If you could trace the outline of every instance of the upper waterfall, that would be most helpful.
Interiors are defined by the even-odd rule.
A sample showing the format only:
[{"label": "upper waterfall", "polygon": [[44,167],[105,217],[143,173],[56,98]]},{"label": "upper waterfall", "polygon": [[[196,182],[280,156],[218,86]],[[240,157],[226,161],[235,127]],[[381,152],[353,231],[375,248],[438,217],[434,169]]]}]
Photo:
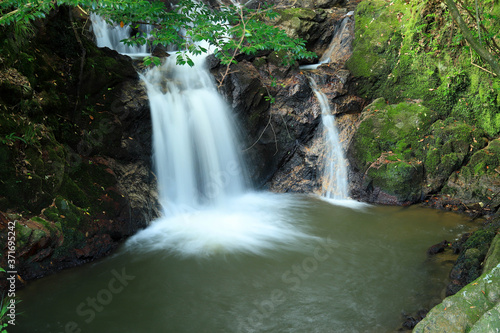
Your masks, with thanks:
[{"label": "upper waterfall", "polygon": [[215,205],[222,204],[230,197],[241,194],[245,191],[244,173],[237,147],[238,139],[234,132],[235,125],[226,104],[216,90],[213,80],[205,68],[205,56],[191,56],[195,63],[193,67],[175,65],[175,57],[167,58],[162,66],[150,69],[142,77],[147,86],[150,103],[153,125],[154,160],[158,178],[161,201],[167,213],[180,209],[195,208],[201,205]]},{"label": "upper waterfall", "polygon": [[143,56],[148,55],[150,51],[148,44],[140,45],[127,45],[121,42],[122,40],[130,38],[134,33],[142,35],[147,37],[153,27],[149,25],[140,25],[138,31],[134,31],[129,25],[121,26],[117,24],[113,25],[108,24],[103,18],[91,12],[90,17],[92,23],[92,27],[96,40],[97,47],[107,47],[123,54],[140,57]]},{"label": "upper waterfall", "polygon": [[[158,180],[160,200],[166,215],[197,208],[201,206],[222,204],[229,197],[241,194],[245,191],[244,173],[237,147],[238,140],[234,131],[236,127],[226,104],[217,91],[213,80],[205,66],[206,55],[189,55],[195,66],[177,66],[175,56],[166,57],[162,65],[148,69],[141,77],[146,86],[152,114],[154,165]],[[130,37],[130,27],[111,26],[101,18],[93,14],[92,18],[98,46],[107,46],[125,54],[140,56],[147,52],[146,45],[132,47],[124,44],[119,41]],[[146,32],[150,31],[150,26],[143,26]]]}]

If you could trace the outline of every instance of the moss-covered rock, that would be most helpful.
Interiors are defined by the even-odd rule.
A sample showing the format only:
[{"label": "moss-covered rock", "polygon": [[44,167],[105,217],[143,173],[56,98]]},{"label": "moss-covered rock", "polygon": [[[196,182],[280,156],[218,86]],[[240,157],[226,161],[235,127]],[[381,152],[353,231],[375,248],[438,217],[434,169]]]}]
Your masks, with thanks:
[{"label": "moss-covered rock", "polygon": [[500,139],[495,139],[488,144],[485,148],[478,151],[472,156],[468,164],[452,175],[443,189],[443,193],[447,194],[452,197],[457,197],[467,204],[479,203],[480,205],[495,209],[500,206],[500,196],[497,194],[500,193]]},{"label": "moss-covered rock", "polygon": [[500,294],[500,258],[496,257],[493,259],[496,263],[492,269],[483,273],[480,277],[468,285],[455,295],[448,297],[441,303],[432,309],[428,314],[415,328],[413,332],[417,333],[430,332],[447,332],[451,333],[480,332],[494,332],[500,322],[499,310]]},{"label": "moss-covered rock", "polygon": [[466,285],[470,283],[480,276],[483,271],[483,264],[489,249],[490,245],[496,234],[497,226],[493,225],[478,230],[472,233],[463,244],[456,244],[455,246],[461,252],[455,264],[450,273],[450,277],[451,281],[448,285],[446,292],[447,297],[448,296],[455,294]]},{"label": "moss-covered rock", "polygon": [[281,25],[287,33],[291,37],[301,38],[307,40],[310,38],[310,34],[316,29],[318,29],[318,24],[319,23],[315,22],[316,13],[314,10],[305,8],[290,8],[284,10],[280,12],[280,17],[277,22],[277,25]]},{"label": "moss-covered rock", "polygon": [[354,171],[362,175],[363,179],[363,191],[377,194],[369,200],[379,202],[397,204],[421,201],[423,192],[424,172],[423,163],[425,155],[423,138],[428,132],[437,115],[432,111],[418,103],[410,103],[406,102],[395,105],[388,105],[384,99],[377,99],[363,110],[361,121],[348,149],[348,156]]},{"label": "moss-covered rock", "polygon": [[438,120],[431,126],[429,135],[424,137],[425,146],[423,147],[425,156],[424,164],[426,175],[425,193],[436,193],[440,190],[453,172],[459,170],[471,155],[486,145],[486,141],[484,138],[484,132],[473,127],[463,122],[448,118],[446,121]]},{"label": "moss-covered rock", "polygon": [[353,54],[346,64],[355,77],[365,77],[363,84],[369,83],[367,87],[360,85],[358,86],[362,94],[367,97],[373,96],[369,91],[373,90],[381,84],[379,77],[387,76],[395,65],[397,61],[399,44],[401,43],[401,14],[406,11],[406,3],[397,1],[390,4],[381,0],[374,1],[364,1],[360,2],[356,9],[356,18],[355,39],[353,45]]},{"label": "moss-covered rock", "polygon": [[422,144],[420,140],[427,132],[429,128],[436,118],[436,114],[419,103],[408,103],[406,102],[395,105],[388,105],[384,99],[381,98],[376,100],[363,110],[361,121],[357,131],[352,140],[349,150],[349,154],[353,157],[352,161],[357,169],[363,172],[385,152],[391,154],[390,160],[394,161],[415,158],[419,159],[423,157],[420,151]]},{"label": "moss-covered rock", "polygon": [[[71,24],[79,25],[78,31],[84,31],[84,21],[71,21],[67,8],[61,5],[51,13],[50,19],[37,21],[36,27],[26,23],[27,34],[10,26],[0,26],[0,220],[4,211],[7,222],[16,222],[20,277],[26,280],[45,275],[54,271],[100,257],[115,248],[120,241],[147,223],[151,215],[155,217],[157,203],[154,196],[150,163],[150,136],[151,126],[144,87],[129,88],[138,84],[138,76],[129,58],[108,49],[98,49],[86,36],[79,36],[87,52],[82,52],[82,46],[75,37]],[[127,177],[127,187],[120,183],[120,177]],[[84,62],[84,73],[80,76],[80,64]]]}]

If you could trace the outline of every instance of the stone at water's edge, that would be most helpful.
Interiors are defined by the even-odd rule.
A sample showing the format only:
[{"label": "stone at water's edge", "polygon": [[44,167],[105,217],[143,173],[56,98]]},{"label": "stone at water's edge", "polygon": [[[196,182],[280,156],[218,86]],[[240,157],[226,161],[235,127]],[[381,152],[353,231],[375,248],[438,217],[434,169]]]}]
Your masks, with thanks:
[{"label": "stone at water's edge", "polygon": [[497,184],[500,177],[499,168],[498,140],[491,141],[487,147],[482,149],[486,144],[485,133],[466,123],[452,119],[439,120],[437,113],[422,105],[421,101],[403,102],[396,105],[391,105],[381,98],[375,100],[363,110],[360,122],[349,146],[347,156],[351,165],[352,176],[350,180],[354,183],[353,196],[371,202],[386,204],[409,204],[419,202],[429,195],[441,193],[449,195],[449,199],[456,197],[466,204],[472,204],[481,202],[494,208],[500,204],[499,199],[495,195],[500,189]]},{"label": "stone at water's edge", "polygon": [[[487,259],[485,267],[492,268],[484,272],[480,277],[456,294],[447,298],[441,303],[432,309],[424,319],[417,325],[413,331],[415,333],[437,332],[442,333],[458,333],[467,332],[486,333],[495,332],[500,326],[500,258],[497,251],[493,251]],[[497,235],[494,241],[494,246],[498,247],[500,240],[500,235]]]},{"label": "stone at water's edge", "polygon": [[500,206],[500,139],[496,139],[489,142],[485,148],[478,151],[472,156],[466,166],[461,169],[459,173],[453,174],[448,181],[442,192],[451,196],[458,197],[466,204],[478,202],[482,203],[482,205],[494,208]]},{"label": "stone at water's edge", "polygon": [[418,103],[401,103],[397,105],[387,105],[384,99],[377,99],[363,110],[361,120],[349,146],[347,156],[350,162],[355,182],[359,186],[353,190],[353,196],[372,202],[388,204],[401,204],[418,202],[423,198],[424,170],[424,157],[425,143],[420,139],[428,130],[435,117],[435,113]]}]

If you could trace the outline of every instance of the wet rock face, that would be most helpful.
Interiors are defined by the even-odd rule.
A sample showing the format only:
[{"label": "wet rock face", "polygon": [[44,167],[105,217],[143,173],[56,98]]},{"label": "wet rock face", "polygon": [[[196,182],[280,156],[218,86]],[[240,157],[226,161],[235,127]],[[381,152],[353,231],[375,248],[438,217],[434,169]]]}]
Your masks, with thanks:
[{"label": "wet rock face", "polygon": [[[244,141],[242,149],[251,168],[250,173],[253,182],[258,186],[281,192],[317,192],[321,186],[322,162],[324,155],[324,142],[321,121],[321,110],[317,99],[310,86],[309,76],[313,77],[320,89],[327,96],[333,114],[337,115],[337,121],[341,131],[342,140],[346,147],[363,103],[362,99],[356,97],[349,93],[348,85],[350,77],[350,73],[342,68],[342,61],[346,59],[350,51],[349,43],[344,43],[343,56],[331,66],[324,65],[317,71],[300,70],[297,66],[282,66],[280,56],[276,52],[260,54],[253,57],[240,56],[239,62],[228,69],[224,66],[219,65],[215,59],[209,60],[209,66],[219,84],[219,90],[235,111],[243,132]],[[301,8],[289,8],[280,12],[277,24],[283,28],[291,35],[302,37],[307,36],[311,49],[317,50],[320,55],[328,48],[334,32],[340,25],[348,9],[331,9],[327,12]],[[348,25],[344,32],[342,39],[353,32],[354,25]],[[320,31],[321,38],[311,37]]]},{"label": "wet rock face", "polygon": [[[158,216],[158,205],[155,179],[151,165],[151,122],[147,96],[130,59],[108,49],[97,49],[91,41],[81,37],[86,50],[84,60],[84,76],[79,75],[82,55],[69,23],[67,10],[60,9],[45,23],[40,23],[37,34],[28,48],[15,60],[2,53],[0,67],[0,184],[0,239],[6,238],[9,222],[15,222],[17,239],[16,251],[19,255],[16,265],[22,279],[37,278],[63,268],[73,266],[101,257],[116,248],[119,243]],[[58,42],[51,39],[64,27],[64,33]],[[8,99],[9,95],[16,96],[16,100]],[[0,266],[5,267],[3,260]]]},{"label": "wet rock face", "polygon": [[[261,186],[271,178],[279,167],[295,152],[297,144],[303,143],[310,139],[313,131],[318,123],[318,112],[310,112],[312,93],[306,77],[298,73],[297,69],[285,68],[280,68],[274,64],[275,53],[257,58],[252,62],[243,60],[231,67],[231,71],[224,79],[219,89],[223,95],[235,111],[244,133],[244,143],[242,147],[246,158],[251,166],[250,175],[255,184]],[[226,68],[218,66],[212,70],[216,78],[221,81]],[[271,104],[268,99],[272,96],[276,101]]]},{"label": "wet rock face", "polygon": [[[258,186],[264,186],[280,192],[315,192],[320,186],[324,142],[322,138],[321,119],[321,108],[310,86],[308,75],[314,76],[332,104],[332,109],[339,119],[345,119],[339,123],[344,131],[344,138],[348,137],[347,133],[353,129],[357,116],[352,112],[360,107],[362,100],[348,94],[347,84],[349,75],[345,70],[324,67],[321,74],[308,73],[292,67],[281,67],[276,64],[274,52],[249,60],[242,60],[237,64],[232,66],[228,74],[224,76],[226,70],[224,66],[212,65],[212,71],[215,77],[221,84],[218,89],[236,112],[244,137],[243,151],[252,168],[250,172],[253,182]],[[273,103],[268,102],[270,98],[274,99]]]}]

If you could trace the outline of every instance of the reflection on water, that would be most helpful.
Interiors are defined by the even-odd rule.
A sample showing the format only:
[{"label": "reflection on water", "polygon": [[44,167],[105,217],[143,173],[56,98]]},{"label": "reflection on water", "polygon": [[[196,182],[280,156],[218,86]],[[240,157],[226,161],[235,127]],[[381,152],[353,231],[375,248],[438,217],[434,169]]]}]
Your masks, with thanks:
[{"label": "reflection on water", "polygon": [[[413,312],[437,302],[447,272],[438,264],[426,257],[426,248],[445,239],[451,240],[469,228],[464,218],[448,213],[415,207],[410,208],[365,206],[354,208],[330,203],[311,196],[269,194],[260,199],[250,198],[246,207],[242,201],[222,211],[195,216],[182,232],[164,221],[157,221],[157,233],[146,231],[134,238],[113,256],[86,266],[68,270],[31,283],[18,294],[23,300],[18,309],[24,312],[10,332],[185,332],[388,332],[398,328],[402,311]],[[188,232],[195,224],[207,222],[202,232]],[[242,227],[241,219],[250,221],[251,227]],[[236,218],[236,227],[231,226],[231,217]],[[212,240],[204,243],[203,234]]]}]

